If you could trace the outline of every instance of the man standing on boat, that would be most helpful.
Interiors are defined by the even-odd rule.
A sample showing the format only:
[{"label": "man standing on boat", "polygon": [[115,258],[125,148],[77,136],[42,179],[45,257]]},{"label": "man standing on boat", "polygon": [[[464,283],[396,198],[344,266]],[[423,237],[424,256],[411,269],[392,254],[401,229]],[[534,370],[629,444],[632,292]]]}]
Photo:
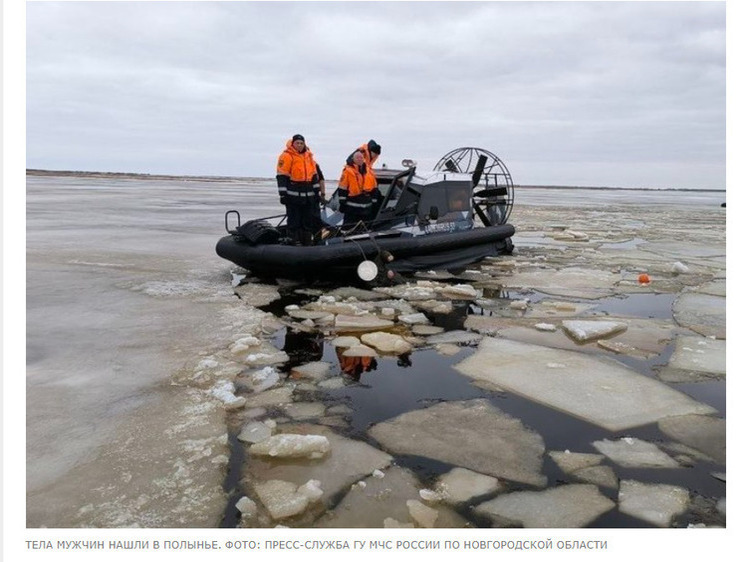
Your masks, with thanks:
[{"label": "man standing on boat", "polygon": [[353,224],[361,221],[365,222],[371,220],[374,206],[380,195],[375,177],[366,163],[363,151],[356,150],[351,156],[343,169],[339,184],[339,197],[340,209],[344,214],[344,224]]},{"label": "man standing on boat", "polygon": [[363,155],[365,163],[369,170],[372,170],[373,165],[381,153],[381,146],[374,140],[372,139],[363,144],[358,148],[348,157],[347,161],[348,165],[352,163],[352,159],[355,152],[361,152]]},{"label": "man standing on boat", "polygon": [[312,245],[313,234],[317,229],[319,217],[318,206],[324,195],[321,191],[321,184],[324,180],[321,170],[315,161],[312,153],[305,142],[305,138],[301,134],[297,134],[287,141],[285,149],[278,158],[276,177],[281,204],[286,206],[288,232],[291,240],[296,245]]}]

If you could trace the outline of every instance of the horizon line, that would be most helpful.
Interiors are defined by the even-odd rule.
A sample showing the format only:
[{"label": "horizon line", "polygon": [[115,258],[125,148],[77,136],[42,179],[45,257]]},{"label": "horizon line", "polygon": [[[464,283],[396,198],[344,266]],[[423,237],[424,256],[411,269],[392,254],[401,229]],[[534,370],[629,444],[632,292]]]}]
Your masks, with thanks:
[{"label": "horizon line", "polygon": [[[251,176],[209,175],[192,175],[158,174],[135,172],[112,172],[77,170],[54,170],[48,169],[26,168],[26,175],[49,175],[118,177],[168,179],[205,180],[209,181],[214,180],[273,180],[273,177]],[[639,187],[603,186],[589,186],[542,184],[514,184],[513,188],[573,189],[620,190],[676,191],[713,192],[726,192],[726,188],[703,188]]]}]

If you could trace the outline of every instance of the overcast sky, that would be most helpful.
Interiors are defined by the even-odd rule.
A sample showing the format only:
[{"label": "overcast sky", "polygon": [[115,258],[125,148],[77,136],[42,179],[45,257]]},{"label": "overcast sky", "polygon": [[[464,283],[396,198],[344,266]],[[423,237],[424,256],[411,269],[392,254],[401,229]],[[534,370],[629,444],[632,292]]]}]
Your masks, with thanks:
[{"label": "overcast sky", "polygon": [[328,177],[336,178],[350,149],[373,137],[383,146],[381,161],[394,168],[407,156],[429,170],[444,153],[461,146],[480,146],[499,155],[518,184],[642,187],[725,188],[726,147],[726,8],[722,2],[526,2],[75,2],[36,2],[27,4],[27,168],[201,175],[273,176],[277,156],[293,133],[303,133]]}]

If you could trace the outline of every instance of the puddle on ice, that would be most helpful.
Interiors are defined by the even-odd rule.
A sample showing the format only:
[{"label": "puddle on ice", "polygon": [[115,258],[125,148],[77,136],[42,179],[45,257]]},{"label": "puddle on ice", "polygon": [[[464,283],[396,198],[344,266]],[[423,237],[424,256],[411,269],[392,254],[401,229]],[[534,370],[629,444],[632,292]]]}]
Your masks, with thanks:
[{"label": "puddle on ice", "polygon": [[[515,418],[542,437],[546,451],[569,451],[581,453],[598,453],[591,444],[595,441],[633,437],[665,447],[674,441],[662,432],[655,423],[619,431],[609,431],[570,415],[509,392],[502,392],[476,386],[470,379],[457,371],[453,366],[475,353],[475,347],[464,346],[454,355],[446,356],[433,349],[417,349],[412,353],[398,357],[387,356],[347,362],[330,343],[318,334],[295,333],[283,328],[274,336],[274,345],[287,353],[290,359],[281,369],[287,373],[294,366],[314,361],[328,362],[344,378],[342,388],[295,390],[295,401],[322,402],[327,408],[343,405],[350,409],[344,416],[347,426],[334,428],[340,435],[379,446],[368,433],[371,426],[407,413],[444,402],[485,399],[506,414]],[[723,471],[725,467],[701,458],[684,459],[684,466],[664,470],[623,467],[606,460],[602,464],[613,469],[616,479],[677,486],[690,490],[696,506],[675,519],[675,526],[686,526],[689,522],[723,525],[725,521],[711,510],[717,499],[726,496],[726,484],[711,475]],[[633,294],[623,298],[617,297],[594,301],[594,314],[622,314],[646,318],[671,319],[674,296],[666,294]],[[393,454],[395,464],[412,471],[426,488],[433,486],[438,478],[453,469],[455,465],[429,458],[404,454]],[[668,385],[718,410],[718,416],[725,416],[725,382]],[[490,313],[473,304],[455,301],[450,314],[427,314],[433,324],[449,331],[462,329],[468,315]],[[602,528],[646,527],[653,525],[619,511],[615,508],[604,512],[588,526]],[[616,357],[621,363],[647,377],[654,377],[657,368],[666,364],[673,351],[672,343],[661,354],[647,360],[621,356]],[[542,465],[542,473],[548,479],[547,490],[565,483],[580,483],[574,477],[565,474],[546,453]],[[244,461],[244,450],[233,433],[230,439],[235,452],[225,490],[236,490],[241,466]],[[302,305],[315,297],[283,292],[282,298],[263,309],[281,316],[288,304]],[[486,500],[489,495],[458,506],[456,511],[475,526],[490,526],[489,518],[475,512],[471,507]],[[230,499],[222,526],[233,527],[239,523],[235,504],[242,494],[235,493]],[[492,298],[520,298],[537,303],[548,296],[539,293],[514,294],[499,291]],[[508,491],[532,490],[531,486],[509,482]],[[616,502],[617,490],[600,487],[601,493]]]}]

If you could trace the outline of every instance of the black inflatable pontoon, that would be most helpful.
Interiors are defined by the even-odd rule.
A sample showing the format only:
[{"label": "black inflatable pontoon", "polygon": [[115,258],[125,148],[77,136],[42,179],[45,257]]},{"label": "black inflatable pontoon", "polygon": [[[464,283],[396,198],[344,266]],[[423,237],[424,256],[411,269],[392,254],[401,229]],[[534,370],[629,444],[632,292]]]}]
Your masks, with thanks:
[{"label": "black inflatable pontoon", "polygon": [[[462,148],[451,152],[441,160],[433,172],[418,174],[413,162],[405,161],[403,170],[375,169],[382,198],[373,220],[367,224],[343,225],[336,194],[322,210],[320,227],[313,246],[296,246],[289,244],[283,215],[252,220],[242,224],[238,210],[226,212],[225,223],[228,234],[218,241],[216,248],[218,255],[262,277],[307,278],[343,277],[355,274],[359,265],[366,260],[376,262],[380,275],[389,271],[403,273],[420,270],[459,269],[487,257],[511,253],[514,227],[506,222],[513,206],[513,184],[506,168],[496,156],[482,149]],[[237,227],[229,228],[230,217],[235,217]]]}]

